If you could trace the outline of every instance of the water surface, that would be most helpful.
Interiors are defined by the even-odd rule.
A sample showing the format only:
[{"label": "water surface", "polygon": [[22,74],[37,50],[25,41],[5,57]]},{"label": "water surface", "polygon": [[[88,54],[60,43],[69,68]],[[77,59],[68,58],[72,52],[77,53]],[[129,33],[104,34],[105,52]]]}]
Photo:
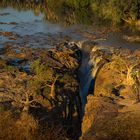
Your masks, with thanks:
[{"label": "water surface", "polygon": [[[83,13],[83,9],[73,13],[73,17],[71,14],[72,14],[71,9],[67,9],[67,7],[60,7],[64,9],[61,9],[55,8],[55,6],[50,7],[45,3],[37,1],[28,4],[28,2],[23,3],[19,1],[8,3],[8,1],[4,1],[6,3],[0,2],[1,9],[0,7],[0,31],[3,32],[11,32],[18,35],[19,36],[8,36],[0,35],[0,47],[2,47],[8,42],[15,42],[16,44],[20,44],[21,46],[38,47],[50,47],[59,42],[68,40],[71,41],[96,40],[94,39],[98,40],[99,44],[106,46],[120,47],[132,49],[138,49],[140,48],[140,44],[138,43],[130,43],[123,39],[124,34],[125,35],[130,35],[131,30],[129,32],[122,30],[124,31],[119,32],[115,31],[115,32],[110,31],[106,32],[101,32],[105,28],[99,28],[99,32],[93,24],[93,19],[89,16],[90,12]],[[85,22],[88,21],[90,22]]]}]

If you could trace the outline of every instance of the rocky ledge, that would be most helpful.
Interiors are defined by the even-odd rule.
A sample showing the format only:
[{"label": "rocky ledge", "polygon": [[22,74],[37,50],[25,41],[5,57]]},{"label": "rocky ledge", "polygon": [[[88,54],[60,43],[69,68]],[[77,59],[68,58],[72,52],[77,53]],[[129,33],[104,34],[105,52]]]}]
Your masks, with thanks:
[{"label": "rocky ledge", "polygon": [[119,48],[117,49],[108,47],[100,46],[97,44],[93,43],[92,47],[89,52],[89,60],[88,64],[90,68],[88,75],[87,82],[90,81],[89,90],[87,94],[86,102],[85,106],[83,119],[82,124],[82,133],[81,140],[139,140],[140,138],[140,97],[140,63],[139,50],[132,51],[125,49]]},{"label": "rocky ledge", "polygon": [[[77,75],[77,70],[79,67],[81,59],[81,53],[79,49],[75,43],[69,43],[65,42],[57,45],[50,49],[46,49],[36,48],[36,49],[25,47],[16,47],[8,45],[0,49],[0,106],[1,112],[0,119],[0,129],[4,131],[0,134],[0,138],[5,139],[43,139],[60,139],[62,140],[68,138],[73,140],[78,138],[80,134],[81,105],[79,95],[79,83]],[[8,127],[3,127],[5,125]]]}]

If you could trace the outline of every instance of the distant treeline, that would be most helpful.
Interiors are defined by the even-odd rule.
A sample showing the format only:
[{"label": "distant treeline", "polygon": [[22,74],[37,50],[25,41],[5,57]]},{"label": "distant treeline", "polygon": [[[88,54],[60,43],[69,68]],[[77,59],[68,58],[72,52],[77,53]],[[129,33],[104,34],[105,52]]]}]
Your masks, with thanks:
[{"label": "distant treeline", "polygon": [[[62,2],[69,6],[77,9],[84,8],[90,8],[90,9],[92,12],[93,16],[101,19],[110,21],[114,24],[116,24],[124,22],[124,21],[132,24],[133,23],[139,20],[140,20],[140,0],[57,0],[60,1],[64,1]],[[51,0],[47,0],[45,1],[49,1]],[[56,0],[52,0],[50,1],[54,1]]]},{"label": "distant treeline", "polygon": [[9,5],[9,3],[20,9],[33,9],[36,13],[40,11],[44,13],[47,20],[53,21],[54,22],[58,21],[65,22],[63,23],[70,25],[68,24],[82,23],[87,24],[95,22],[96,20],[100,21],[104,21],[110,23],[114,25],[123,23],[127,23],[132,25],[139,24],[140,26],[140,0],[1,0],[0,5],[5,4]]}]

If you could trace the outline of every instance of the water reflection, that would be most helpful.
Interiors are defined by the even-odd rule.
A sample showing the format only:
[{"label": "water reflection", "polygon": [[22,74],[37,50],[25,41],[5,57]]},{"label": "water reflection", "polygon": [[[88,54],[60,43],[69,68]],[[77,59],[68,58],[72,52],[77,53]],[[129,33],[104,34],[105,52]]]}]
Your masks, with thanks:
[{"label": "water reflection", "polygon": [[[16,32],[22,35],[28,34],[32,34],[40,32],[50,33],[54,33],[62,31],[62,27],[56,24],[52,24],[46,21],[44,24],[43,20],[44,16],[40,12],[39,16],[35,16],[32,11],[28,10],[29,11],[22,11],[18,12],[12,8],[6,7],[8,8],[0,9],[0,13],[9,13],[8,15],[2,16],[0,18],[0,22],[4,24],[1,24],[0,26],[0,30]],[[11,23],[15,23],[16,24],[11,24]]]},{"label": "water reflection", "polygon": [[81,8],[77,8],[79,9],[72,8],[67,5],[63,2],[59,1],[59,2],[54,1],[50,1],[46,2],[48,0],[1,0],[0,5],[0,7],[5,7],[9,6],[14,8],[18,10],[18,11],[25,10],[31,10],[33,11],[35,15],[40,15],[38,14],[43,13],[44,15],[44,19],[48,20],[51,22],[60,22],[64,24],[62,25],[80,24],[90,24],[93,22],[92,19],[91,13],[90,9],[85,8],[87,7]]},{"label": "water reflection", "polygon": [[[81,40],[86,39],[93,40],[99,38],[103,38],[103,41],[98,42],[102,45],[108,45],[116,47],[126,47],[135,49],[139,48],[139,44],[129,43],[123,40],[123,35],[129,35],[126,30],[120,33],[116,32],[115,33],[110,30],[107,31],[102,28],[105,23],[100,23],[96,21],[101,27],[93,26],[93,23],[95,23],[93,15],[90,9],[85,7],[73,8],[68,5],[62,0],[58,1],[54,0],[0,0],[0,31],[8,31],[15,32],[19,34],[24,37],[17,39],[16,43],[22,42],[23,44],[27,43],[31,46],[42,47],[46,47],[46,44],[53,45],[49,42],[58,42],[58,37],[60,41],[61,39],[67,40]],[[6,37],[0,36],[1,44],[6,41],[9,41]],[[106,36],[108,31],[109,35],[108,38],[104,36]],[[97,30],[101,31],[98,36]],[[75,25],[69,27],[66,25]],[[135,30],[133,34],[136,34]],[[104,42],[104,38],[106,39]],[[10,42],[12,42],[11,38]],[[138,34],[139,36],[139,31]]]}]

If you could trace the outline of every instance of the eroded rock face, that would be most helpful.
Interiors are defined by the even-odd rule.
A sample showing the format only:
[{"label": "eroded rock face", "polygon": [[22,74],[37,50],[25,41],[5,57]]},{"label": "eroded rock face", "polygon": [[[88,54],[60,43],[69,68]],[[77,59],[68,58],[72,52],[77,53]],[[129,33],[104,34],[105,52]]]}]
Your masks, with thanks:
[{"label": "eroded rock face", "polygon": [[140,62],[139,56],[132,52],[128,50],[122,49],[114,49],[110,50],[102,47],[100,48],[93,48],[92,57],[93,59],[90,60],[93,65],[92,71],[94,71],[95,65],[97,68],[102,61],[103,63],[96,74],[96,78],[94,83],[94,90],[92,94],[87,97],[87,103],[85,107],[85,113],[83,118],[82,127],[82,133],[81,140],[120,140],[124,139],[129,140],[136,139],[136,140],[140,139],[140,134],[137,132],[140,132],[140,125],[139,121],[140,113],[140,104],[139,99],[140,91],[139,86],[140,88],[140,73],[139,66]]},{"label": "eroded rock face", "polygon": [[57,60],[68,69],[69,69],[73,70],[72,69],[76,70],[79,66],[81,59],[81,53],[78,47],[75,43],[71,43],[65,42],[67,43],[63,43],[57,46],[56,49],[50,49],[51,54],[54,59]]},{"label": "eroded rock face", "polygon": [[[137,140],[140,138],[140,134],[138,132],[140,131],[140,127],[139,122],[140,124],[139,116],[140,118],[140,110],[138,109],[140,106],[140,104],[136,104],[131,106],[132,107],[128,106],[123,107],[122,105],[118,104],[111,99],[106,97],[94,97],[93,95],[89,95],[87,99],[88,99],[88,101],[86,105],[84,119],[83,117],[82,130],[82,135],[81,140],[119,140],[124,139],[133,140],[131,139]],[[131,108],[130,110],[126,110],[129,108]]]},{"label": "eroded rock face", "polygon": [[82,135],[81,139],[84,140],[91,140],[101,138],[105,138],[103,133],[102,133],[104,129],[103,127],[108,120],[113,119],[116,115],[117,117],[118,111],[118,105],[117,107],[114,103],[113,105],[113,101],[108,98],[98,97],[94,97],[93,95],[89,95],[87,98],[87,102],[88,101],[85,108],[85,113],[83,118],[82,129]]}]

